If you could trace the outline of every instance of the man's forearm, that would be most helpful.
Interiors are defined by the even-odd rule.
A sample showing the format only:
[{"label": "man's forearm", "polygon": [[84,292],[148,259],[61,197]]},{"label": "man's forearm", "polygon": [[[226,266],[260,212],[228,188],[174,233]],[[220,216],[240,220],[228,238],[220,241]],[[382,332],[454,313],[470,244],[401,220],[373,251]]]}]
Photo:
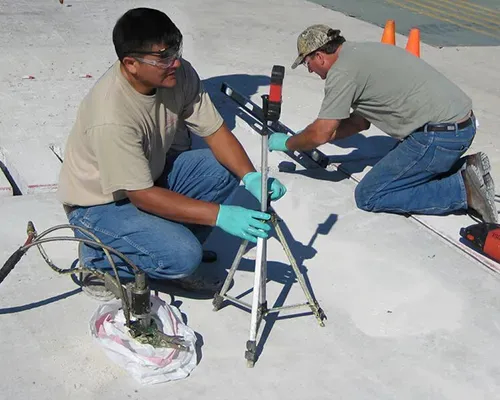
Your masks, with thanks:
[{"label": "man's forearm", "polygon": [[331,140],[334,133],[338,126],[340,121],[334,119],[330,120],[324,119],[318,119],[309,125],[300,133],[293,136],[287,140],[286,145],[288,149],[293,151],[310,150],[314,149],[326,143]]},{"label": "man's forearm", "polygon": [[333,140],[343,139],[358,133],[369,128],[371,124],[367,120],[360,116],[353,113],[350,118],[342,120],[334,135]]},{"label": "man's forearm", "polygon": [[210,147],[216,159],[229,170],[239,178],[241,179],[249,172],[255,171],[255,169],[247,154],[238,140],[229,130],[224,123],[214,134],[206,138],[205,139]]},{"label": "man's forearm", "polygon": [[212,203],[193,199],[161,187],[154,186],[147,189],[126,192],[130,200],[137,208],[160,217],[178,222],[202,225],[215,226],[216,221],[219,210],[219,205]]},{"label": "man's forearm", "polygon": [[293,136],[286,141],[286,147],[291,151],[311,150],[328,142],[345,138],[353,135],[370,127],[370,123],[362,117],[353,112],[349,118],[342,120],[336,120],[318,119],[308,126],[300,133]]},{"label": "man's forearm", "polygon": [[311,150],[327,142],[327,138],[324,136],[318,135],[317,131],[314,128],[313,124],[311,124],[302,131],[302,132],[291,137],[286,141],[286,146],[289,150],[294,151],[298,151]]}]

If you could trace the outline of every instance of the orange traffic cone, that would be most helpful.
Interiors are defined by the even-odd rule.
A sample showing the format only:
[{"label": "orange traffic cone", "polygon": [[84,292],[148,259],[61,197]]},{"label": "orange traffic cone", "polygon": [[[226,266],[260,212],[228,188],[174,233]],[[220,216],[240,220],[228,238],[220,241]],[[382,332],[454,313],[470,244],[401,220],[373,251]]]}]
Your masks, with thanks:
[{"label": "orange traffic cone", "polygon": [[381,40],[382,43],[388,44],[395,45],[395,21],[393,20],[387,20],[386,23]]},{"label": "orange traffic cone", "polygon": [[406,46],[406,50],[417,57],[420,57],[420,32],[418,28],[412,28],[410,31],[408,38],[408,41]]}]

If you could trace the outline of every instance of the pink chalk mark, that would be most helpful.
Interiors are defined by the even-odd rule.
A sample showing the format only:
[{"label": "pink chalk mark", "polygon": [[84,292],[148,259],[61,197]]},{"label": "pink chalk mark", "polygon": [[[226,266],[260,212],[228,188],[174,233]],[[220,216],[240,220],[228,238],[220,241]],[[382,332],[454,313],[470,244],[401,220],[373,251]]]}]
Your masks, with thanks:
[{"label": "pink chalk mark", "polygon": [[28,188],[34,188],[32,189],[41,188],[46,188],[48,187],[53,188],[57,188],[58,184],[31,184],[33,185],[28,185]]}]

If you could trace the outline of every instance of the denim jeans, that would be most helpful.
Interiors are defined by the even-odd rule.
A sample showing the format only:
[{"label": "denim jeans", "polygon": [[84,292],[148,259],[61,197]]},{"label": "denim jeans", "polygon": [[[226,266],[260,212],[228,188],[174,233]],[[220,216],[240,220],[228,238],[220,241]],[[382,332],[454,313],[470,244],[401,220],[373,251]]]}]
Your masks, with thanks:
[{"label": "denim jeans", "polygon": [[[126,199],[118,202],[95,206],[78,208],[70,213],[68,217],[70,223],[90,230],[105,244],[123,253],[148,274],[152,279],[178,279],[192,274],[201,263],[202,255],[202,244],[211,232],[211,227],[195,225],[188,225],[168,220],[140,210]],[[216,160],[209,149],[187,151],[168,158],[164,176],[159,185],[191,198],[218,203],[223,203],[239,185],[239,180],[220,164]],[[106,270],[112,274],[110,265],[101,249],[84,245],[82,253],[82,261],[86,266]],[[127,278],[132,276],[125,264],[117,257],[113,257],[121,277]],[[75,235],[79,237],[86,237],[77,231]]]},{"label": "denim jeans", "polygon": [[466,159],[460,157],[467,151],[472,142],[476,131],[474,118],[473,123],[464,129],[445,132],[429,131],[420,131],[412,133],[400,143],[372,168],[356,187],[355,198],[358,207],[367,211],[378,212],[409,213],[433,215],[442,215],[467,209],[467,198],[463,178],[460,170]]}]

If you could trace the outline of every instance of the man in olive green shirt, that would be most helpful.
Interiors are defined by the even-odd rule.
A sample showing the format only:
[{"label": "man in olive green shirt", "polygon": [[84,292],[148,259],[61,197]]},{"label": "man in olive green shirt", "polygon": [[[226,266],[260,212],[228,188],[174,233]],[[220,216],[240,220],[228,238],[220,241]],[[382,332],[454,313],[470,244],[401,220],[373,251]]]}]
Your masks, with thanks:
[{"label": "man in olive green shirt", "polygon": [[309,150],[331,141],[342,139],[367,129],[373,124],[389,135],[399,140],[399,144],[371,169],[356,187],[355,198],[359,209],[375,212],[411,213],[442,215],[468,209],[474,209],[485,222],[497,222],[497,213],[494,200],[494,185],[487,156],[483,153],[461,158],[471,144],[476,132],[476,124],[471,100],[461,89],[424,61],[397,47],[380,43],[362,43],[346,42],[339,31],[324,25],[312,25],[302,32],[297,39],[298,56],[291,68],[302,64],[325,80],[325,93],[318,118],[293,138],[281,132],[271,135],[268,149],[282,151]]}]

